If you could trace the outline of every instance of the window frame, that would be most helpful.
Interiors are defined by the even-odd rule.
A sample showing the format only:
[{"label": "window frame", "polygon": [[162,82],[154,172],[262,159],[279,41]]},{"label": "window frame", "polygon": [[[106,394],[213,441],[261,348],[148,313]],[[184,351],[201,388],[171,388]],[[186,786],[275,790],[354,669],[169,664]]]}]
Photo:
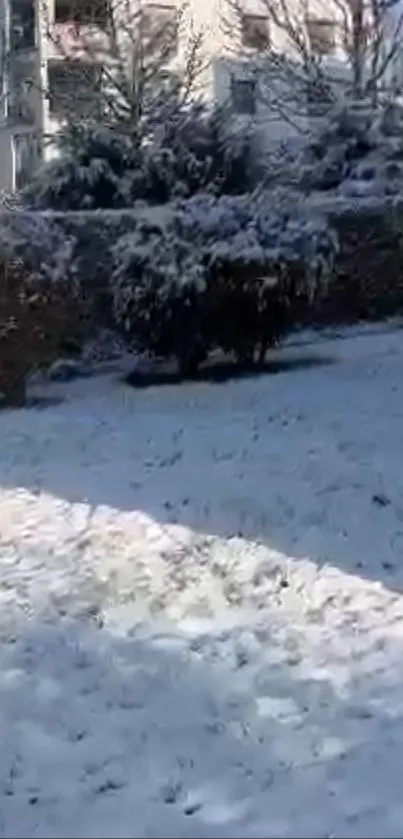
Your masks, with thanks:
[{"label": "window frame", "polygon": [[[97,0],[94,3],[94,15],[90,11],[90,2],[87,2],[86,8],[83,0],[55,0],[54,5],[54,24],[63,24],[76,23],[78,26],[97,25],[104,29],[108,25],[109,4],[108,0]],[[66,12],[60,15],[60,6],[66,8]],[[98,13],[95,12],[98,8]]]},{"label": "window frame", "polygon": [[[307,14],[305,18],[305,24],[308,36],[310,50],[314,55],[322,58],[331,55],[336,50],[336,21],[332,18],[321,15]],[[321,40],[319,33],[321,29],[324,31],[331,31],[332,38]],[[312,26],[317,28],[315,33],[311,28]],[[328,45],[323,48],[327,41]]]},{"label": "window frame", "polygon": [[[234,113],[240,116],[255,116],[257,112],[257,80],[254,78],[244,78],[233,75],[231,78],[230,86],[231,92],[231,107]],[[251,107],[241,107],[241,98],[238,92],[238,106],[236,101],[237,97],[236,90],[237,86],[241,87],[250,86],[252,94],[249,98],[243,98],[244,102],[251,101]]]},{"label": "window frame", "polygon": [[[268,16],[266,15],[254,13],[243,13],[241,23],[241,36],[242,46],[246,49],[258,52],[262,52],[270,46],[270,21]],[[255,23],[260,22],[265,23],[266,33],[266,38],[262,40],[261,44],[257,43],[253,43],[249,36],[253,30],[253,23]],[[251,26],[251,28],[248,33],[248,21]]]},{"label": "window frame", "polygon": [[[167,50],[166,61],[177,55],[179,47],[178,22],[178,7],[173,3],[153,2],[152,0],[142,6],[140,17],[141,37],[151,41],[153,37],[158,40],[163,37],[164,30],[166,26],[170,28],[172,25],[172,42]],[[165,12],[170,13],[171,19],[163,23],[159,31],[158,27],[158,12]],[[153,32],[153,23],[152,10],[157,11],[157,15],[155,19],[156,24],[157,24]]]},{"label": "window frame", "polygon": [[[95,89],[102,84],[102,64],[95,62],[84,62],[77,59],[64,59],[63,61],[57,60],[49,62],[48,67],[48,84],[47,97],[50,117],[57,119],[64,119],[67,112],[63,107],[62,99],[63,95],[68,95],[68,86],[57,95],[56,86],[52,82],[52,75],[59,75],[59,83],[63,76],[67,79],[71,72],[72,87],[75,91],[75,103],[84,103],[88,98],[82,95],[86,87],[90,95],[91,88]],[[78,118],[86,118],[96,115],[98,109],[94,108],[94,114],[90,114],[91,108],[88,109],[88,114],[84,114],[82,105],[77,108]],[[83,82],[80,86],[78,76],[78,72],[82,72],[84,81],[85,74],[89,72],[94,74],[94,79],[88,79],[88,85]],[[78,71],[76,78],[76,84],[74,84],[74,77],[75,71]],[[59,100],[61,106],[57,107],[57,100]],[[93,101],[89,94],[88,102]],[[72,109],[73,113],[75,109],[73,105]]]}]

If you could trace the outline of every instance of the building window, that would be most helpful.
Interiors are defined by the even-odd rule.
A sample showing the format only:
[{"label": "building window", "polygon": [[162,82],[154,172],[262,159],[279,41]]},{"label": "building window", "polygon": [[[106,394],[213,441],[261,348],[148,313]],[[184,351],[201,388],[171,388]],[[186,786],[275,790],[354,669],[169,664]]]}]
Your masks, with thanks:
[{"label": "building window", "polygon": [[256,112],[256,98],[257,88],[255,80],[237,79],[232,77],[231,84],[231,93],[232,107],[235,112],[239,114],[254,115]]},{"label": "building window", "polygon": [[251,14],[244,14],[242,18],[241,30],[242,46],[252,50],[262,51],[269,46],[269,22],[267,17],[261,15]]},{"label": "building window", "polygon": [[108,0],[55,0],[55,4],[54,23],[75,23],[83,25],[94,24],[105,27],[109,19],[109,5]]},{"label": "building window", "polygon": [[329,19],[310,16],[306,18],[306,25],[310,47],[313,53],[319,56],[328,55],[334,51],[336,44],[336,39],[335,22]]},{"label": "building window", "polygon": [[96,63],[87,63],[67,59],[62,62],[57,61],[48,63],[48,87],[49,113],[59,119],[75,116],[83,118],[97,117],[101,109],[101,99],[100,94],[102,70]]},{"label": "building window", "polygon": [[32,96],[34,84],[28,80],[21,80],[18,85],[17,89],[10,94],[9,101],[9,116],[15,123],[30,124],[34,124],[36,116],[35,107]]},{"label": "building window", "polygon": [[146,44],[148,43],[153,50],[159,50],[163,59],[168,60],[177,54],[178,46],[178,16],[176,6],[151,3],[143,7],[141,18],[141,34]]},{"label": "building window", "polygon": [[34,0],[19,0],[18,3],[14,1],[11,5],[11,50],[28,49],[33,49],[36,45],[36,21],[35,4]]},{"label": "building window", "polygon": [[14,122],[26,124],[36,123],[36,111],[38,96],[38,90],[35,82],[36,74],[36,61],[34,55],[23,53],[15,54],[9,64],[9,106],[8,110],[9,116]]},{"label": "building window", "polygon": [[39,145],[37,139],[34,135],[26,134],[16,134],[13,139],[13,149],[15,173],[15,188],[19,190],[25,187],[27,183],[30,179],[38,162],[39,156]]}]

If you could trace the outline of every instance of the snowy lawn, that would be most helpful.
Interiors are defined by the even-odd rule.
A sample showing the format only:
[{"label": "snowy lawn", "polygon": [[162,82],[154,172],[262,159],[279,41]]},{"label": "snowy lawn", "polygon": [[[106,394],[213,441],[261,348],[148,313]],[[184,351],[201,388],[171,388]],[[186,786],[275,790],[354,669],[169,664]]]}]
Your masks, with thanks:
[{"label": "snowy lawn", "polygon": [[202,384],[138,391],[122,386],[114,373],[67,385],[48,385],[47,395],[62,396],[62,404],[0,415],[0,837],[80,837],[317,837],[403,837],[403,331],[369,332],[301,348],[299,353],[333,358],[333,363],[225,385]]}]

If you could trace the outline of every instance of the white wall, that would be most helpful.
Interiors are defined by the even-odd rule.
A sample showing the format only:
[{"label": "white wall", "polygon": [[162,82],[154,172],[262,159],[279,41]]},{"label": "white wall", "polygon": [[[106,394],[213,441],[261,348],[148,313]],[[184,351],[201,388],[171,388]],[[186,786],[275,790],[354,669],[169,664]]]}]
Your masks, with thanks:
[{"label": "white wall", "polygon": [[0,130],[0,192],[8,192],[13,190],[15,186],[14,159],[12,137],[12,133],[9,128],[1,127]]},{"label": "white wall", "polygon": [[34,166],[37,165],[39,148],[34,129],[26,126],[12,127],[6,127],[2,126],[0,129],[0,192],[10,192],[15,190],[20,172],[25,169],[31,171]]}]

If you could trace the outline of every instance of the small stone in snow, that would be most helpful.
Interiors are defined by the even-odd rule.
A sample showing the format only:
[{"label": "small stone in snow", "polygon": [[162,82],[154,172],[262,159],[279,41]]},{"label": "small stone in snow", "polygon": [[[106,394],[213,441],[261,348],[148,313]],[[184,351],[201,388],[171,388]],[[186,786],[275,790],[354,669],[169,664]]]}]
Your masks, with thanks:
[{"label": "small stone in snow", "polygon": [[121,790],[124,784],[120,781],[112,779],[107,779],[96,788],[96,793],[103,794],[107,792],[111,792]]},{"label": "small stone in snow", "polygon": [[374,715],[370,708],[364,707],[352,707],[348,708],[348,712],[349,716],[355,719],[366,720],[372,719]]},{"label": "small stone in snow", "polygon": [[192,815],[199,811],[200,810],[202,805],[199,803],[195,802],[186,806],[184,809],[184,814],[188,816]]},{"label": "small stone in snow", "polygon": [[85,735],[85,731],[81,730],[77,730],[70,733],[69,738],[70,742],[76,743],[80,742],[84,739]]},{"label": "small stone in snow", "polygon": [[180,782],[175,784],[168,784],[163,790],[163,797],[164,803],[171,804],[177,801],[182,789]]},{"label": "small stone in snow", "polygon": [[386,496],[384,494],[380,493],[381,494],[373,494],[372,498],[372,502],[378,506],[381,507],[385,507],[391,504],[390,499]]},{"label": "small stone in snow", "polygon": [[389,561],[383,561],[382,564],[382,568],[383,566],[384,570],[391,571],[393,570],[395,566],[394,563],[393,563]]},{"label": "small stone in snow", "polygon": [[245,648],[239,647],[236,651],[235,658],[236,656],[236,666],[237,668],[241,668],[247,665],[249,661],[249,656],[248,652]]}]

